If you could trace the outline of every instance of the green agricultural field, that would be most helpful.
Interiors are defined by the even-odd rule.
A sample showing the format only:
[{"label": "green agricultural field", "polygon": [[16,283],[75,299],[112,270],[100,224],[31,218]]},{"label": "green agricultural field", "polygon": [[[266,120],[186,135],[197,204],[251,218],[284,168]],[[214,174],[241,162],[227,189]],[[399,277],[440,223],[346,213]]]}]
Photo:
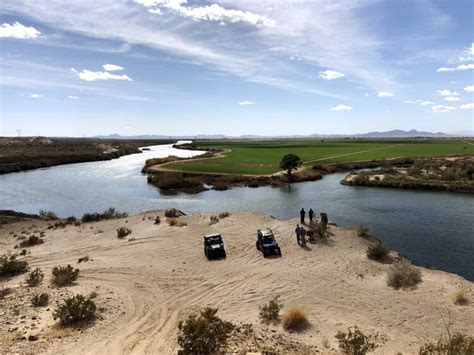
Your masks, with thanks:
[{"label": "green agricultural field", "polygon": [[385,159],[401,157],[418,157],[474,154],[474,144],[460,140],[436,139],[387,139],[371,140],[367,139],[333,140],[329,139],[328,140],[280,140],[258,141],[214,141],[198,142],[197,146],[201,148],[216,148],[230,150],[225,157],[213,158],[204,160],[167,164],[167,169],[200,172],[247,174],[259,175],[280,172],[279,163],[284,155],[290,153],[297,154],[303,161],[305,165],[345,163],[378,159]]}]

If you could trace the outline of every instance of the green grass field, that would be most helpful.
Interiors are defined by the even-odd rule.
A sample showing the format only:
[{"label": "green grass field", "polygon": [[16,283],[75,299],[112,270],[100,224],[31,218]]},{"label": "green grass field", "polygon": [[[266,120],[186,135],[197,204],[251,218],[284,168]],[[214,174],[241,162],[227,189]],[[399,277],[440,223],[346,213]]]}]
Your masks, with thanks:
[{"label": "green grass field", "polygon": [[279,163],[284,155],[290,153],[297,154],[303,161],[304,165],[346,163],[376,159],[384,159],[400,157],[418,157],[474,154],[474,145],[460,140],[434,139],[418,139],[340,140],[282,140],[260,141],[216,141],[198,142],[197,146],[201,148],[210,148],[229,149],[227,156],[205,160],[170,164],[165,167],[174,170],[180,170],[196,172],[206,172],[262,175],[280,172]]}]

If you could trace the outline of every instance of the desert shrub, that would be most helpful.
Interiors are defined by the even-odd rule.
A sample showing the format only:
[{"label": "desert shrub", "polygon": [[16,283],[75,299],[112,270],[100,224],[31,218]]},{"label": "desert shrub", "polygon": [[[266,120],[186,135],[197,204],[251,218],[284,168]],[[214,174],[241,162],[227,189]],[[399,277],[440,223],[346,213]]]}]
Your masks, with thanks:
[{"label": "desert shrub", "polygon": [[170,218],[176,218],[184,215],[186,214],[176,208],[172,208],[165,211],[165,217]]},{"label": "desert shrub", "polygon": [[374,260],[380,260],[386,257],[389,253],[389,249],[384,246],[379,242],[378,242],[370,244],[366,252],[368,258]]},{"label": "desert shrub", "polygon": [[210,216],[210,224],[214,224],[219,222],[219,218],[216,216]]},{"label": "desert shrub", "polygon": [[132,233],[132,230],[129,228],[123,227],[121,227],[117,229],[117,238],[121,239],[126,237],[127,236]]},{"label": "desert shrub", "polygon": [[47,220],[53,220],[58,218],[57,216],[54,212],[50,211],[40,210],[39,212],[39,216],[40,216]]},{"label": "desert shrub", "polygon": [[202,353],[206,354],[211,353],[217,353],[220,349],[225,349],[229,335],[234,328],[233,324],[223,320],[217,316],[218,309],[208,307],[198,313],[200,314],[191,314],[187,319],[187,320],[178,324],[179,333],[178,338],[178,343],[183,349],[184,353]]},{"label": "desert shrub", "polygon": [[407,260],[403,258],[403,260],[392,265],[389,270],[387,276],[387,284],[395,289],[412,287],[422,281],[421,272],[416,268]]},{"label": "desert shrub", "polygon": [[28,265],[26,261],[16,259],[18,258],[14,255],[4,255],[0,257],[0,277],[13,276],[19,275],[27,271]]},{"label": "desert shrub", "polygon": [[458,333],[452,334],[448,333],[448,336],[437,340],[436,342],[430,343],[425,344],[419,351],[419,355],[470,355],[474,354],[474,337]]},{"label": "desert shrub", "polygon": [[94,213],[86,213],[81,217],[82,222],[91,222],[103,220],[117,219],[121,218],[125,218],[129,215],[127,213],[118,211],[114,208],[112,207],[108,209],[101,213],[96,212]]},{"label": "desert shrub", "polygon": [[468,299],[467,295],[468,293],[468,289],[466,288],[460,288],[462,289],[458,289],[453,295],[453,300],[454,304],[459,305],[464,305],[468,303]]},{"label": "desert shrub", "polygon": [[354,325],[353,329],[349,328],[347,333],[339,331],[338,332],[335,337],[339,342],[339,347],[342,352],[346,354],[357,355],[363,355],[373,351],[380,346],[375,343],[377,336],[367,335],[363,333]]},{"label": "desert shrub", "polygon": [[312,220],[308,225],[308,236],[310,241],[314,241],[314,237],[317,236],[321,238],[325,238],[325,232],[323,224],[315,220]]},{"label": "desert shrub", "polygon": [[156,216],[155,219],[154,224],[160,224],[161,222],[161,220],[159,216]]},{"label": "desert shrub", "polygon": [[220,212],[218,216],[221,220],[222,219],[226,218],[230,216],[230,213],[228,212],[221,212],[221,214]]},{"label": "desert shrub", "polygon": [[52,271],[53,276],[52,281],[53,284],[60,287],[63,286],[68,285],[76,281],[79,275],[80,270],[79,269],[75,269],[70,265],[68,265],[64,267],[60,266],[54,267]]},{"label": "desert shrub", "polygon": [[304,330],[309,327],[309,321],[305,311],[298,306],[294,306],[286,311],[282,318],[282,324],[284,329],[294,331],[300,331]]},{"label": "desert shrub", "polygon": [[29,247],[37,245],[44,243],[44,240],[41,238],[35,235],[32,235],[28,237],[28,239],[22,241],[19,245],[24,248],[25,247]]},{"label": "desert shrub", "polygon": [[27,250],[26,249],[22,249],[20,253],[21,256],[25,256],[27,254]]},{"label": "desert shrub", "polygon": [[32,297],[31,302],[32,306],[35,307],[44,307],[48,305],[49,299],[49,295],[46,293],[42,293]]},{"label": "desert shrub", "polygon": [[169,226],[176,226],[178,223],[178,219],[176,218],[168,218],[167,221]]},{"label": "desert shrub", "polygon": [[44,275],[40,268],[36,268],[31,272],[30,272],[26,280],[26,284],[27,282],[28,286],[33,287],[37,286],[43,281],[44,277]]},{"label": "desert shrub", "polygon": [[84,262],[88,262],[90,260],[89,256],[85,255],[87,256],[81,257],[78,259],[78,263]]},{"label": "desert shrub", "polygon": [[365,226],[361,226],[363,225],[359,226],[357,232],[359,237],[363,237],[368,235],[369,233],[369,227]]},{"label": "desert shrub", "polygon": [[85,322],[90,321],[94,319],[96,310],[96,306],[92,299],[84,297],[85,296],[79,294],[69,298],[66,298],[63,303],[56,308],[53,314],[54,319],[59,319],[60,324],[64,326],[65,325],[76,324],[80,322]]},{"label": "desert shrub", "polygon": [[279,313],[283,306],[279,301],[279,296],[275,296],[272,300],[270,300],[268,304],[259,307],[259,317],[263,323],[277,323],[280,321],[280,317]]}]

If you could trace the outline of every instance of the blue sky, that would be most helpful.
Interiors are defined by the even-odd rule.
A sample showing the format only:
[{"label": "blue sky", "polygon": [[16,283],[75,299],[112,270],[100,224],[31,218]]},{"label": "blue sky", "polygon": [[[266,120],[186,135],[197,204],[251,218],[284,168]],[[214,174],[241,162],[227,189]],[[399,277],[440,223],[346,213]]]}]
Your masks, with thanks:
[{"label": "blue sky", "polygon": [[149,134],[179,135],[184,134],[260,134],[264,135],[328,133],[356,133],[376,130],[409,129],[450,132],[473,130],[474,58],[474,3],[470,0],[440,1],[421,0],[271,1],[243,0],[237,1],[149,0],[16,0],[0,2],[0,116],[0,135],[17,135],[18,128],[25,135],[75,136],[118,133],[124,135]]}]

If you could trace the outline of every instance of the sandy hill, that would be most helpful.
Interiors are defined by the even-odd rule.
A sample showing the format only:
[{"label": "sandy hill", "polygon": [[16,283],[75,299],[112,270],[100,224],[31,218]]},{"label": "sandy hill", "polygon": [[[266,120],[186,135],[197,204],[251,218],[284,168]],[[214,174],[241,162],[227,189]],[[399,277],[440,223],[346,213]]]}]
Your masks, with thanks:
[{"label": "sandy hill", "polygon": [[[356,325],[366,333],[382,332],[388,340],[376,353],[384,354],[413,353],[428,340],[438,338],[443,332],[443,320],[451,322],[451,329],[473,335],[474,308],[472,304],[458,306],[453,304],[452,295],[460,287],[469,287],[472,299],[473,284],[458,276],[438,271],[422,269],[423,282],[415,289],[398,291],[386,285],[386,276],[389,265],[367,259],[365,252],[369,241],[357,236],[355,229],[330,226],[331,237],[327,243],[308,244],[307,250],[298,247],[293,231],[297,220],[282,221],[260,214],[245,212],[235,213],[213,225],[209,224],[209,213],[179,217],[187,226],[171,227],[166,223],[162,211],[145,213],[124,219],[96,222],[56,229],[46,229],[52,222],[29,220],[5,225],[0,230],[0,254],[13,250],[18,241],[14,235],[45,231],[45,243],[30,248],[26,257],[31,267],[40,267],[47,276],[40,289],[51,294],[50,307],[38,310],[30,306],[30,297],[39,290],[24,286],[25,274],[1,282],[3,289],[11,289],[0,301],[0,348],[7,352],[36,352],[78,354],[130,353],[169,354],[179,350],[176,342],[178,321],[194,310],[206,306],[218,307],[221,318],[237,323],[253,323],[255,336],[240,339],[232,349],[256,350],[270,347],[278,351],[333,353],[337,349],[336,332]],[[86,295],[93,291],[97,292],[96,303],[99,309],[99,318],[86,328],[59,329],[50,315],[58,301],[69,295],[81,293]],[[263,326],[258,321],[258,308],[276,295],[280,295],[286,309],[293,305],[301,305],[308,313],[312,327],[301,333],[287,333],[279,326]],[[264,258],[255,248],[256,229],[266,226],[272,228],[282,248],[282,258]],[[67,264],[80,268],[81,276],[75,286],[57,289],[50,286],[47,280],[54,266]],[[225,260],[208,261],[203,254],[202,234],[221,232],[228,252]],[[116,229],[122,226],[130,227],[133,233],[123,240],[116,238]],[[38,336],[39,340],[31,342],[22,338],[32,334]],[[162,224],[154,225],[155,215],[162,216]],[[78,264],[78,259],[87,255],[91,260]]]}]

